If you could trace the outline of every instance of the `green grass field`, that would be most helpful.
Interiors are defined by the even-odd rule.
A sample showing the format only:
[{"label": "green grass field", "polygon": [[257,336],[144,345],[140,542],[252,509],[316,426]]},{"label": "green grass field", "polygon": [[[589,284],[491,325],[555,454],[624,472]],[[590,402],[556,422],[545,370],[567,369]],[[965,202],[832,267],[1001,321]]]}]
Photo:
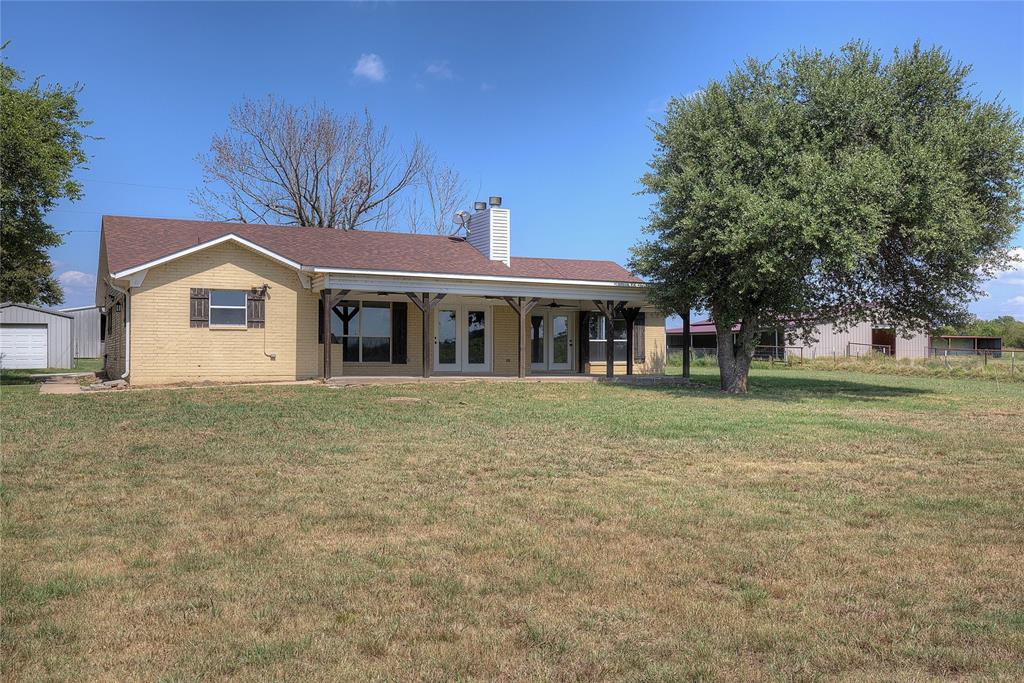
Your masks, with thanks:
[{"label": "green grass field", "polygon": [[2,677],[23,680],[634,680],[928,680],[1024,678],[1024,386],[986,381],[756,369],[748,397],[722,395],[713,368],[697,368],[697,386],[648,388],[598,384],[484,383],[332,389],[317,386],[220,388],[42,396],[31,386],[4,386],[0,411],[2,452]]}]

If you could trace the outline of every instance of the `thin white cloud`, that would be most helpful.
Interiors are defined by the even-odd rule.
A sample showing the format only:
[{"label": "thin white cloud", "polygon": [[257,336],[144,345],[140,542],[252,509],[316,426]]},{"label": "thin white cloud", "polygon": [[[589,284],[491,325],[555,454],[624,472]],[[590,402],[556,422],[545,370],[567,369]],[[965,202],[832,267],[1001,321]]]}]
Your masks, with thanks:
[{"label": "thin white cloud", "polygon": [[448,61],[446,60],[437,60],[427,65],[425,72],[428,76],[440,80],[452,80],[454,77],[454,73]]},{"label": "thin white cloud", "polygon": [[1015,305],[1024,305],[1024,295],[1019,295],[1009,299],[1008,303]]},{"label": "thin white cloud", "polygon": [[359,78],[364,78],[372,82],[381,82],[385,80],[387,76],[387,71],[380,56],[374,53],[362,54],[353,69],[353,75]]},{"label": "thin white cloud", "polygon": [[95,286],[95,276],[84,272],[73,270],[62,272],[58,277],[58,281],[64,286],[70,288],[90,288]]},{"label": "thin white cloud", "polygon": [[495,84],[488,82],[483,82],[480,86],[480,92],[490,92],[496,90],[497,86]]}]

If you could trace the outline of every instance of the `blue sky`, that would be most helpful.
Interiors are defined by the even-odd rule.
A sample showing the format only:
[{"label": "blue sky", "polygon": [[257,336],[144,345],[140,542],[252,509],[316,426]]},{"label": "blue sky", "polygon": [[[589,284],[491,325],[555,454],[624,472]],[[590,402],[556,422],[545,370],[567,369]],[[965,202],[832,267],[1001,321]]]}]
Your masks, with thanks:
[{"label": "blue sky", "polygon": [[[226,125],[227,111],[244,96],[275,94],[297,104],[315,99],[345,113],[368,108],[402,142],[418,135],[470,180],[471,195],[501,194],[512,213],[513,255],[626,259],[628,249],[640,236],[648,199],[633,194],[653,148],[647,120],[659,114],[669,96],[692,93],[748,55],[767,59],[793,46],[831,50],[856,37],[884,50],[909,47],[915,39],[945,47],[959,60],[973,64],[976,90],[985,97],[1002,96],[1016,111],[1024,110],[1024,3],[794,4],[684,4],[122,3],[2,2],[0,29],[9,63],[31,76],[86,86],[80,101],[98,139],[88,142],[89,168],[79,174],[87,190],[83,201],[63,204],[51,215],[55,226],[71,232],[52,256],[66,286],[67,306],[91,303],[101,213],[193,218],[197,214],[186,194],[201,181],[195,158]],[[1013,314],[1024,320],[1024,265],[987,286],[990,296],[972,306],[979,315]],[[1018,233],[1015,244],[1024,248],[1024,235]]]}]

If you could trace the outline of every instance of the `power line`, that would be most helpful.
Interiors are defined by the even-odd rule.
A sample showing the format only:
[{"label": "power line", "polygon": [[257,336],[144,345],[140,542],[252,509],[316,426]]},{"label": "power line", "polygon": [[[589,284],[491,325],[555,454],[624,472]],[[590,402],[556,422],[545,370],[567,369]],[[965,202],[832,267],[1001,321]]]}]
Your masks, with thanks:
[{"label": "power line", "polygon": [[109,184],[149,188],[185,191],[190,191],[190,189],[181,187],[161,185],[138,183],[119,181],[113,181],[88,178],[83,178],[79,182]]}]

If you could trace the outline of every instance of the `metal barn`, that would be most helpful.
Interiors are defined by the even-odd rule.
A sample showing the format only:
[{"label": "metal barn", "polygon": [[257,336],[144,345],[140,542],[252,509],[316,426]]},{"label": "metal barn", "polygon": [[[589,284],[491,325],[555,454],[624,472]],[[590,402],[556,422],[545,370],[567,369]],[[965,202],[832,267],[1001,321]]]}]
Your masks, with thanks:
[{"label": "metal barn", "polygon": [[3,302],[0,306],[0,366],[4,369],[31,368],[73,368],[73,320],[70,315],[25,304]]},{"label": "metal barn", "polygon": [[85,306],[61,309],[61,312],[70,315],[74,320],[73,327],[74,347],[73,352],[75,358],[100,358],[103,353],[104,333],[103,324],[103,314],[100,308],[96,306]]}]

